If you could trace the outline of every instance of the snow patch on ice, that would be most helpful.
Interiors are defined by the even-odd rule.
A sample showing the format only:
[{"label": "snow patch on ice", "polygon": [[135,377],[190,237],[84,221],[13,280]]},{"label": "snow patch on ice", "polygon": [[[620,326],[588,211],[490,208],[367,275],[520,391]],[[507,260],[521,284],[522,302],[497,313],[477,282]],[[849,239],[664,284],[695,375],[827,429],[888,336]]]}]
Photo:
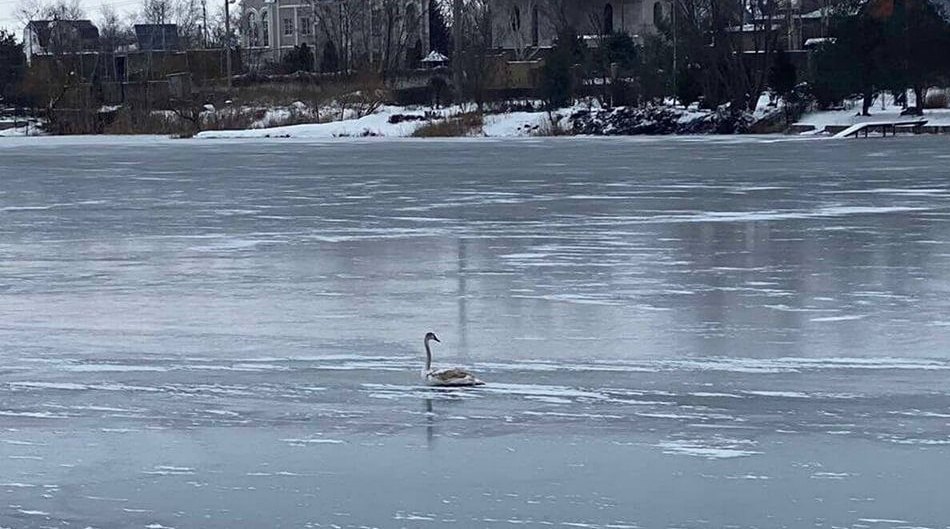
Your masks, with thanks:
[{"label": "snow patch on ice", "polygon": [[660,442],[656,446],[662,449],[664,454],[685,455],[710,459],[727,459],[757,455],[762,452],[747,449],[749,445],[754,445],[749,441],[738,441],[710,443],[700,440],[673,440]]}]

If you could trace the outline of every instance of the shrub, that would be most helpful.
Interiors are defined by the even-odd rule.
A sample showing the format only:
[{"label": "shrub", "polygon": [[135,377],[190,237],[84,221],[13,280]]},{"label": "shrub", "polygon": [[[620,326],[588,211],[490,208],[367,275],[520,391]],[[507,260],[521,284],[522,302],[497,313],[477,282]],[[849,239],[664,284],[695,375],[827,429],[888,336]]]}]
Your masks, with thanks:
[{"label": "shrub", "polygon": [[295,47],[284,55],[279,66],[279,72],[286,74],[302,71],[310,72],[314,70],[314,55],[310,47],[305,43]]},{"label": "shrub", "polygon": [[924,101],[924,108],[929,109],[939,109],[948,108],[950,105],[950,98],[946,90],[931,89],[926,94]]},{"label": "shrub", "polygon": [[573,102],[575,90],[574,76],[574,66],[582,61],[584,50],[583,45],[572,31],[564,30],[559,36],[552,52],[542,68],[539,86],[539,94],[548,109],[554,109],[569,106]]},{"label": "shrub", "polygon": [[431,122],[414,131],[413,137],[461,137],[470,136],[480,131],[483,125],[483,117],[481,113],[474,112],[470,112]]}]

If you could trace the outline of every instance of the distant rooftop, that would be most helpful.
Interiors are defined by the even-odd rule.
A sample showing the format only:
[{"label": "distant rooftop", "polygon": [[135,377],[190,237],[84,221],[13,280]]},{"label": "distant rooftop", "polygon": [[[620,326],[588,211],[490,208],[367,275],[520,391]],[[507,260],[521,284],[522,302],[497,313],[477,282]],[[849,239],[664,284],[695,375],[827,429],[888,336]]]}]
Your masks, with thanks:
[{"label": "distant rooftop", "polygon": [[49,46],[50,37],[54,29],[69,29],[75,33],[81,39],[85,41],[98,41],[99,35],[98,29],[90,20],[84,19],[77,20],[36,20],[30,21],[27,25],[27,29],[31,30],[36,36],[40,46],[45,48]]},{"label": "distant rooftop", "polygon": [[157,51],[178,50],[180,47],[180,42],[177,24],[136,24],[134,27],[139,51]]}]

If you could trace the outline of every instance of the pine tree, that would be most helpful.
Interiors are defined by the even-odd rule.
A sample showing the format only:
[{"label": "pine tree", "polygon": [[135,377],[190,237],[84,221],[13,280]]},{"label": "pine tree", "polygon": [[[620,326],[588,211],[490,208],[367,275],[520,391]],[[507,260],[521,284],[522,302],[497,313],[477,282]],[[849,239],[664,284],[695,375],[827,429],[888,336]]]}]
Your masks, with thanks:
[{"label": "pine tree", "polygon": [[559,32],[554,48],[542,68],[539,90],[540,96],[548,110],[552,110],[567,106],[573,103],[575,91],[575,65],[584,63],[585,48],[583,44],[570,27]]},{"label": "pine tree", "polygon": [[790,60],[788,54],[784,52],[777,52],[775,56],[773,64],[768,73],[768,80],[769,88],[775,93],[783,97],[785,97],[793,91],[797,83],[797,72],[795,66]]},{"label": "pine tree", "polygon": [[430,0],[428,13],[429,21],[429,49],[437,51],[448,57],[452,57],[452,39],[441,4],[438,0]]},{"label": "pine tree", "polygon": [[0,28],[0,95],[1,105],[22,103],[22,98],[19,92],[19,86],[25,74],[26,61],[22,46],[12,34]]},{"label": "pine tree", "polygon": [[300,71],[312,71],[314,63],[314,56],[309,46],[305,43],[297,46],[285,54],[281,61],[281,71],[288,74]]},{"label": "pine tree", "polygon": [[339,57],[335,46],[332,41],[328,41],[324,48],[321,64],[321,72],[335,72],[339,71]]}]

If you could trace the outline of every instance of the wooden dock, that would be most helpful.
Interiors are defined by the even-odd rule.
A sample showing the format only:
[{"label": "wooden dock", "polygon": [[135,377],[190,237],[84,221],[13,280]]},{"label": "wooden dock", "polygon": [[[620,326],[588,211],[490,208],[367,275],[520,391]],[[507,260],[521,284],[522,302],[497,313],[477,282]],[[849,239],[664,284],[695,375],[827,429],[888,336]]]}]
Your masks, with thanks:
[{"label": "wooden dock", "polygon": [[916,134],[920,134],[923,128],[927,124],[927,120],[919,119],[920,120],[866,122],[853,125],[835,134],[833,138],[842,138],[853,137],[858,138],[863,132],[863,137],[867,138],[871,132],[880,132],[883,138],[889,134],[895,135],[900,131],[907,131]]}]

